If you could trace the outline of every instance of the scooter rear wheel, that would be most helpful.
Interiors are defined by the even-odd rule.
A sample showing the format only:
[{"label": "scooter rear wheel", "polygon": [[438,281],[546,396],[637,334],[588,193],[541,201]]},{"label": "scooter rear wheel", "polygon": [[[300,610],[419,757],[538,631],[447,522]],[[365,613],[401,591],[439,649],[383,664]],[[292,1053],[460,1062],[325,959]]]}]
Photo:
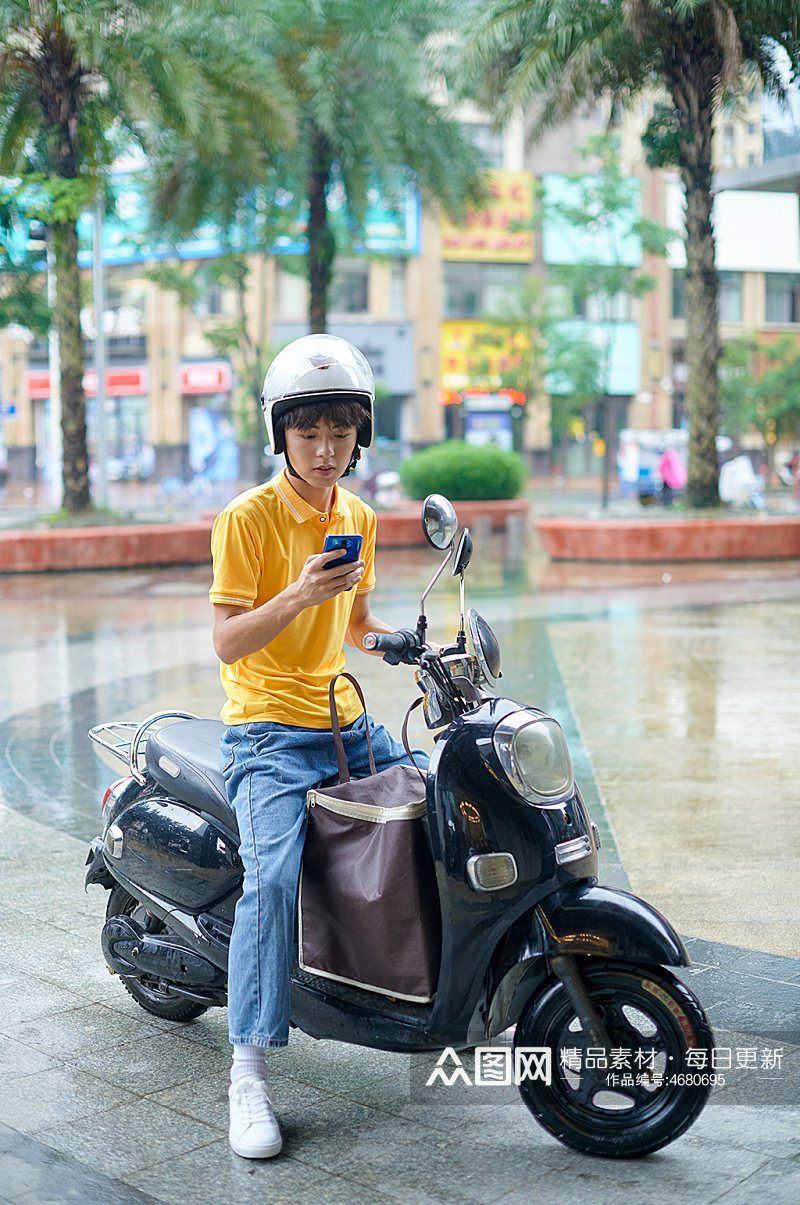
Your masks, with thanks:
[{"label": "scooter rear wheel", "polygon": [[[167,992],[160,988],[157,981],[149,976],[120,976],[118,976],[126,990],[140,1006],[152,1015],[177,1022],[187,1023],[198,1018],[208,1010],[208,1006]],[[153,931],[168,931],[163,922],[153,922],[142,905],[122,885],[113,888],[108,900],[106,917],[119,916],[131,917],[146,925]]]},{"label": "scooter rear wheel", "polygon": [[659,968],[608,962],[595,966],[583,961],[580,968],[586,989],[607,1030],[617,1066],[597,1067],[598,1060],[560,981],[550,981],[527,1005],[517,1026],[514,1047],[547,1047],[551,1058],[551,1083],[533,1075],[523,1076],[519,1086],[523,1100],[539,1123],[565,1145],[594,1155],[615,1158],[639,1157],[665,1146],[686,1131],[704,1107],[714,1080],[711,1068],[713,1036],[701,1005],[687,988],[669,972]]}]

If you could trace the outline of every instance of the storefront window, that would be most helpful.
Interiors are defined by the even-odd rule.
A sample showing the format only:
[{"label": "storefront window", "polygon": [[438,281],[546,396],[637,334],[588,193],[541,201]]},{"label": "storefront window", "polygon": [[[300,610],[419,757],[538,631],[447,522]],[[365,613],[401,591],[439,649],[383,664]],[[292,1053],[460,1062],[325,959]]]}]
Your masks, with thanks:
[{"label": "storefront window", "polygon": [[[742,322],[742,286],[743,274],[739,272],[724,271],[718,274],[718,316],[720,322],[738,323]],[[686,317],[685,299],[686,279],[686,271],[673,269],[672,276],[672,318],[681,319]]]},{"label": "storefront window", "polygon": [[228,290],[225,290],[209,267],[201,267],[194,273],[194,282],[198,289],[198,297],[192,307],[192,311],[195,316],[202,318],[219,316],[229,312]]},{"label": "storefront window", "polygon": [[397,258],[392,260],[391,269],[390,296],[390,316],[397,319],[404,318],[406,314],[406,276],[407,264],[405,259]]},{"label": "storefront window", "polygon": [[[146,300],[145,289],[138,268],[133,266],[114,266],[106,270],[106,297],[103,329],[106,337],[106,350],[109,357],[144,358],[147,353],[146,322]],[[91,344],[95,335],[95,321],[92,307],[87,307],[81,317],[84,334]]]},{"label": "storefront window", "polygon": [[766,298],[765,315],[767,323],[794,324],[800,323],[800,274],[767,273],[765,278]]},{"label": "storefront window", "polygon": [[742,319],[742,280],[743,274],[739,272],[719,272],[718,277],[718,313],[720,322],[740,323]]},{"label": "storefront window", "polygon": [[508,294],[518,288],[525,278],[526,267],[522,264],[459,262],[443,262],[443,306],[445,318],[465,319],[497,316],[508,299]]},{"label": "storefront window", "polygon": [[306,316],[308,308],[308,295],[306,278],[303,273],[290,272],[279,265],[276,270],[275,301],[276,314],[279,319],[300,319]]},{"label": "storefront window", "polygon": [[188,411],[188,444],[189,466],[194,477],[203,479],[208,482],[231,482],[237,479],[240,469],[240,452],[235,429],[230,416],[230,400],[228,395],[210,395],[206,397],[192,397]]},{"label": "storefront window", "polygon": [[153,451],[148,438],[148,400],[146,396],[107,398],[105,405],[105,431],[107,455],[107,475],[109,480],[144,479],[150,476],[153,470]]},{"label": "storefront window", "polygon": [[368,313],[369,291],[369,263],[359,261],[342,261],[335,264],[333,278],[329,291],[328,308],[330,313],[349,314],[364,314]]}]

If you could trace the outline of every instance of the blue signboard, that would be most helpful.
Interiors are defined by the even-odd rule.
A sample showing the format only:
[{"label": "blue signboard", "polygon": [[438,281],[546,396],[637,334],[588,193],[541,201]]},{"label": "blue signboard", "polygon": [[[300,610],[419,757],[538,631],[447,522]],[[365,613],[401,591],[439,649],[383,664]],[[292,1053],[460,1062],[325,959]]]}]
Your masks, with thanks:
[{"label": "blue signboard", "polygon": [[[631,230],[632,220],[636,221],[641,215],[641,183],[635,178],[628,178],[624,183],[628,208],[620,214],[598,214],[597,221],[589,225],[574,225],[566,215],[570,207],[582,208],[586,202],[581,182],[559,174],[545,174],[543,178],[544,194],[542,236],[542,256],[545,263],[551,265],[596,264],[610,266],[638,267],[642,261],[642,249],[640,237]],[[588,175],[583,180],[589,188],[593,178]]]},{"label": "blue signboard", "polygon": [[[214,222],[204,223],[190,239],[175,245],[154,238],[150,226],[145,177],[141,170],[114,174],[111,183],[115,211],[105,218],[103,226],[103,260],[107,265],[116,265],[171,258],[192,259],[217,257],[232,251],[245,251],[258,245],[257,232],[243,226],[224,231]],[[406,256],[419,254],[421,243],[421,203],[415,187],[408,181],[389,199],[376,188],[370,189],[365,217],[363,241],[353,238],[348,231],[350,226],[343,191],[336,186],[329,191],[328,208],[334,225],[347,235],[353,253]],[[305,205],[298,219],[285,235],[278,237],[270,247],[270,253],[299,255],[307,252],[306,228],[308,211]],[[92,262],[93,216],[87,211],[78,221],[79,263],[87,268]],[[294,205],[295,198],[285,194],[283,205],[289,212]]]},{"label": "blue signboard", "polygon": [[[580,319],[571,319],[558,322],[559,331],[569,338],[577,340],[584,339],[589,340],[597,347],[600,358],[600,378],[597,383],[599,392],[615,396],[632,396],[639,392],[641,376],[641,339],[639,325],[633,321],[608,322],[597,322]],[[550,395],[565,395],[572,392],[573,386],[564,372],[553,372],[546,375],[545,386]]]}]

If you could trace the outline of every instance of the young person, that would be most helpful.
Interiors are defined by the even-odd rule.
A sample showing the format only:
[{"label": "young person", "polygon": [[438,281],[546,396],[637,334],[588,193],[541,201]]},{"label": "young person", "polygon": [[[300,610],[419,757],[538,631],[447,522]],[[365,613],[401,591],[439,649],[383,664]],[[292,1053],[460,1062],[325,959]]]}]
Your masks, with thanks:
[{"label": "young person", "polygon": [[[285,455],[286,468],[272,480],[236,498],[216,519],[212,537],[214,576],[210,597],[214,607],[213,638],[227,699],[221,713],[227,727],[221,742],[221,762],[229,799],[238,819],[244,870],[243,893],[236,907],[229,959],[229,1032],[232,1048],[229,1144],[242,1157],[267,1158],[280,1152],[282,1141],[269,1096],[264,1049],[287,1045],[297,884],[305,832],[305,794],[337,771],[328,700],[329,681],[344,667],[344,642],[362,648],[365,634],[395,630],[370,613],[368,598],[375,585],[374,559],[376,515],[365,503],[337,483],[350,472],[372,437],[374,381],[366,358],[348,342],[330,335],[308,335],[293,342],[274,359],[265,378],[262,402],[272,452]],[[336,686],[337,709],[352,775],[369,774],[365,731],[368,723],[377,770],[409,760],[402,745],[362,712],[354,689],[342,678]],[[355,534],[363,537],[359,560],[340,565],[341,551],[322,552],[326,534]],[[415,633],[406,633],[407,653],[415,646]]]}]

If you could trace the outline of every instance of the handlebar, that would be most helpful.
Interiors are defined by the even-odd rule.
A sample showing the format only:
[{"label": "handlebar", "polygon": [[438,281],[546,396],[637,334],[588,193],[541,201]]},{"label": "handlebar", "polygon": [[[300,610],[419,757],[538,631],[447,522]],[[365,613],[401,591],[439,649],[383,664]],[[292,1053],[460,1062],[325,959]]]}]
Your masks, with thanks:
[{"label": "handlebar", "polygon": [[418,664],[425,648],[417,632],[410,630],[400,630],[390,633],[382,633],[374,632],[366,633],[363,639],[363,647],[368,651],[374,651],[383,653],[383,660],[392,665],[396,665],[401,662],[412,665]]},{"label": "handlebar", "polygon": [[363,637],[363,648],[368,651],[389,652],[401,654],[406,650],[406,639],[400,632],[387,633],[369,632]]}]

